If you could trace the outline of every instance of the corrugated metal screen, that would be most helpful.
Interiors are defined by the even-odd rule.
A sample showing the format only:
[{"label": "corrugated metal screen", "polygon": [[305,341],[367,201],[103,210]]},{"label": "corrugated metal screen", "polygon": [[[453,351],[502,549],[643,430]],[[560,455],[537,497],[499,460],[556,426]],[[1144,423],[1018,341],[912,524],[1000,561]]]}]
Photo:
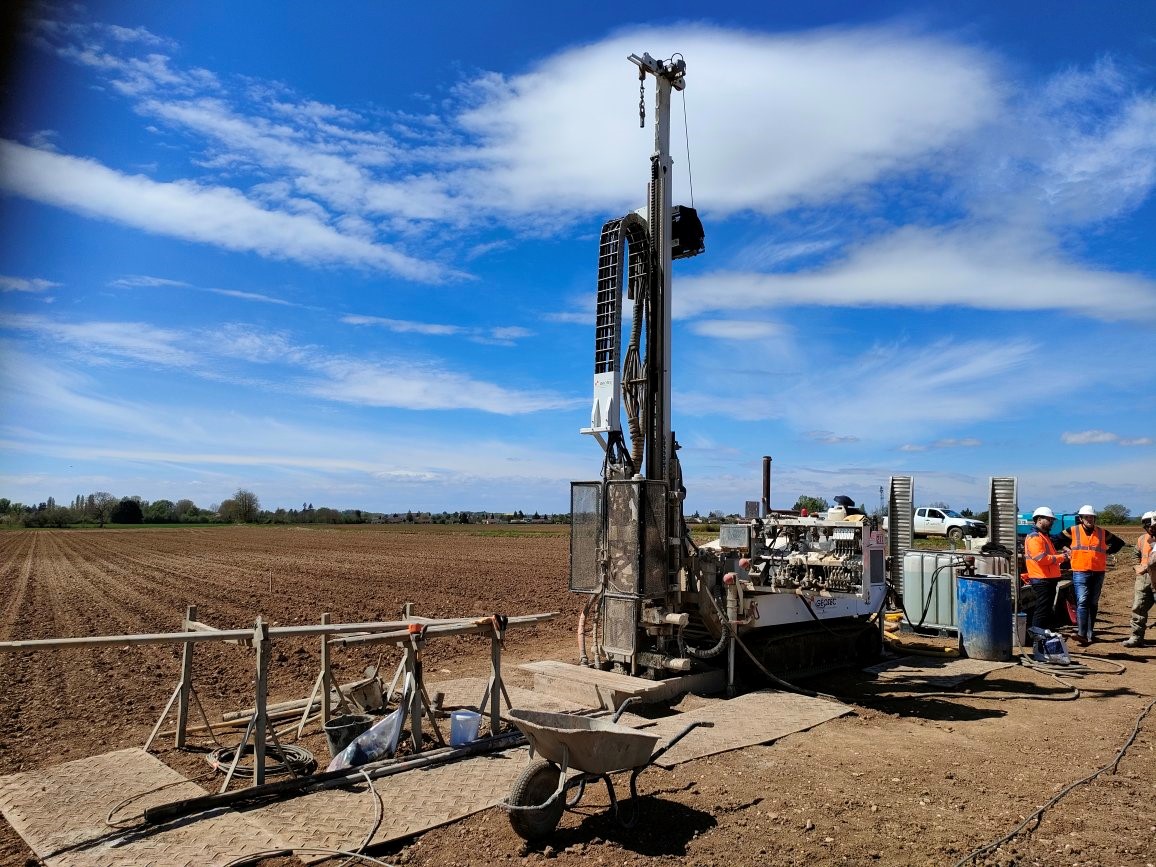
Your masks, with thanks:
[{"label": "corrugated metal screen", "polygon": [[989,542],[1001,544],[1010,551],[1016,551],[1017,534],[1018,500],[1017,481],[1016,477],[991,477],[990,482],[989,507]]},{"label": "corrugated metal screen", "polygon": [[569,590],[577,592],[594,593],[598,587],[598,556],[601,521],[601,482],[573,482],[571,493],[571,522]]}]

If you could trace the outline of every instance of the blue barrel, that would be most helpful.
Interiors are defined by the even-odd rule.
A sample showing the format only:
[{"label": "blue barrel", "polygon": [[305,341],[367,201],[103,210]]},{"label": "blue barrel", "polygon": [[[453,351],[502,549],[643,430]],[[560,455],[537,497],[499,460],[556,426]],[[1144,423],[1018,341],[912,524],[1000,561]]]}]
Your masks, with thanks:
[{"label": "blue barrel", "polygon": [[1005,661],[1012,659],[1012,586],[1010,577],[996,576],[969,576],[959,575],[956,583],[957,619],[961,647],[965,655],[976,660]]}]

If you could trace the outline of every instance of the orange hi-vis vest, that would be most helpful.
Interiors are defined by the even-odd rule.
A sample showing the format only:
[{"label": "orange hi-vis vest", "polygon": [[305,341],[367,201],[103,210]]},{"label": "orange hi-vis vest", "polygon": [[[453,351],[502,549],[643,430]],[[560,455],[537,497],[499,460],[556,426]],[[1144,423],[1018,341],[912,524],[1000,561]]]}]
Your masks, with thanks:
[{"label": "orange hi-vis vest", "polygon": [[1107,564],[1107,545],[1105,532],[1101,527],[1096,527],[1089,533],[1079,524],[1071,528],[1070,562],[1072,571],[1105,571]]},{"label": "orange hi-vis vest", "polygon": [[1049,536],[1038,531],[1034,531],[1027,536],[1024,543],[1025,565],[1027,574],[1029,579],[1059,579],[1061,574],[1062,555],[1057,555]]},{"label": "orange hi-vis vest", "polygon": [[1144,534],[1137,539],[1137,547],[1140,557],[1140,565],[1144,567],[1149,567],[1152,559],[1152,552],[1153,538],[1148,534]]}]

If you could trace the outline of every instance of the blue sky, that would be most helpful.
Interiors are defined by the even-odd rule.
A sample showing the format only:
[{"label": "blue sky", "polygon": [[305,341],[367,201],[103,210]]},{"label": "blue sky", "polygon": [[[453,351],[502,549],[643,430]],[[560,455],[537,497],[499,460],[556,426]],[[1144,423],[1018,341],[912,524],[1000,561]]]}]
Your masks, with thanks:
[{"label": "blue sky", "polygon": [[915,475],[916,499],[982,509],[990,475],[1018,476],[1021,507],[1122,503],[1135,514],[1156,507],[1156,392],[1151,383],[1156,302],[1156,9],[1150,2],[754,3],[576,4],[571,12],[547,4],[118,2],[33,6],[8,86],[0,150],[0,495],[29,503],[94,491],[213,504],[246,486],[269,508],[313,505],[376,510],[566,510],[571,480],[598,477],[599,447],[577,431],[590,421],[596,243],[602,222],[643,205],[652,132],[637,128],[638,81],[628,53],[686,57],[688,89],[674,104],[675,201],[697,206],[707,231],[707,254],[674,265],[673,417],[688,487],[688,511],[735,510],[759,495],[761,455],[774,456],[773,506],[789,507],[798,495],[849,495],[872,508],[891,474]]}]

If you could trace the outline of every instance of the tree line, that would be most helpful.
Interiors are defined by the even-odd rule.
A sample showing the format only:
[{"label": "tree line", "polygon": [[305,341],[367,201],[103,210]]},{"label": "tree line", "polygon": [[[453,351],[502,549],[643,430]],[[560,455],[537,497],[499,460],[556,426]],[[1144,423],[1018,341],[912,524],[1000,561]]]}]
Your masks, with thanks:
[{"label": "tree line", "polygon": [[534,523],[568,523],[570,516],[533,513],[530,517],[520,510],[508,513],[463,510],[442,512],[414,511],[387,513],[353,509],[340,510],[303,502],[300,508],[262,509],[258,495],[242,487],[224,501],[200,508],[190,499],[148,501],[139,496],[117,497],[105,490],[78,496],[68,505],[60,505],[51,497],[37,504],[25,504],[0,497],[0,526],[51,527],[162,524],[210,524],[233,523],[262,524],[329,524],[408,523],[467,524],[493,522]]}]

